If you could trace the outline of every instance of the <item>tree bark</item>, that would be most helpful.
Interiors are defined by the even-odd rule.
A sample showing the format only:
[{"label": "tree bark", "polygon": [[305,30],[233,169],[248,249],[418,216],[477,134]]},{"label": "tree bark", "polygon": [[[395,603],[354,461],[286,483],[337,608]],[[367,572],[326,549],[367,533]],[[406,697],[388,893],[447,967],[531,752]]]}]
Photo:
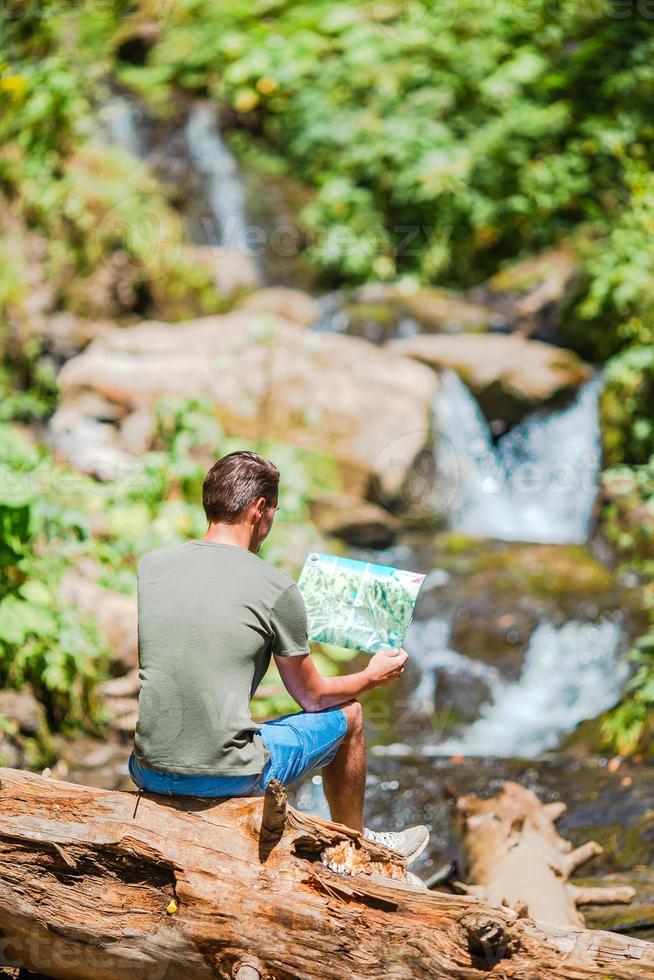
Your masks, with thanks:
[{"label": "tree bark", "polygon": [[566,810],[565,803],[543,804],[532,791],[512,782],[506,782],[497,796],[483,801],[474,795],[458,798],[456,806],[463,847],[467,862],[465,891],[497,905],[508,907],[521,914],[530,916],[540,922],[563,926],[584,927],[585,922],[578,905],[630,903],[636,891],[629,887],[599,888],[578,888],[569,883],[569,878],[578,867],[602,852],[601,846],[592,840],[573,850],[572,845],[557,833],[555,823]]},{"label": "tree bark", "polygon": [[[306,978],[481,978],[533,978],[648,977],[654,969],[654,946],[641,941],[568,927],[546,927],[473,897],[429,892],[408,882],[399,856],[344,827],[302,814],[287,805],[282,787],[273,785],[266,797],[215,801],[102,791],[6,769],[0,771],[0,950],[6,964],[21,965],[54,978],[94,980],[186,980],[237,977],[243,980]],[[331,871],[328,864],[348,869],[348,874]]]}]

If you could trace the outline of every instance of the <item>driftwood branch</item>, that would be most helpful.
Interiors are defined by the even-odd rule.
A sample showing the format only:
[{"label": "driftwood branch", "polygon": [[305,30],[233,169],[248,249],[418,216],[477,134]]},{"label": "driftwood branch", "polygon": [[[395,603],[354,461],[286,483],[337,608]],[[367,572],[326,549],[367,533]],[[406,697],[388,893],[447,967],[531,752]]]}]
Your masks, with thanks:
[{"label": "driftwood branch", "polygon": [[573,851],[569,842],[557,833],[554,823],[566,811],[563,803],[542,804],[533,792],[515,783],[506,782],[499,795],[487,800],[471,795],[457,799],[456,806],[468,867],[466,892],[545,922],[557,925],[583,927],[585,922],[577,906],[588,904],[630,903],[635,893],[633,888],[577,888],[568,881],[575,869],[603,851],[600,845],[590,840]]},{"label": "driftwood branch", "polygon": [[[343,826],[307,816],[282,803],[276,788],[267,797],[214,801],[143,795],[135,815],[135,794],[101,791],[7,769],[0,771],[0,952],[5,963],[67,980],[171,980],[305,978],[441,978],[465,980],[487,977],[572,980],[609,975],[613,978],[651,977],[654,970],[654,946],[645,942],[567,926],[544,926],[509,909],[467,896],[433,892],[411,885],[400,857]],[[276,841],[262,859],[262,836]]]}]

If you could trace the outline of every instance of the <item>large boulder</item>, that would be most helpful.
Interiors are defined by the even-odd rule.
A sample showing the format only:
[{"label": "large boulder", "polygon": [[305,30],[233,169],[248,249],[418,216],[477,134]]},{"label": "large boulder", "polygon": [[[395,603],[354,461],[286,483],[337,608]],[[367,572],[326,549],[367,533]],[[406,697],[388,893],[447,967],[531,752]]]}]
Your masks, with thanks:
[{"label": "large boulder", "polygon": [[261,282],[260,272],[253,257],[242,251],[221,246],[194,244],[186,244],[183,248],[183,256],[188,263],[201,269],[208,273],[221,297],[227,298],[235,296],[242,292],[257,289]]},{"label": "large boulder", "polygon": [[253,292],[238,304],[239,308],[256,312],[276,315],[303,326],[310,326],[318,319],[320,312],[318,305],[311,295],[301,290],[284,287],[270,287]]},{"label": "large boulder", "polygon": [[513,424],[531,411],[541,406],[555,407],[566,402],[591,375],[591,368],[572,352],[517,335],[485,334],[419,336],[392,341],[385,348],[414,358],[433,368],[455,370],[477,398],[487,418]]},{"label": "large boulder", "polygon": [[354,546],[366,548],[386,548],[392,545],[401,525],[398,519],[377,504],[348,495],[325,491],[316,491],[309,502],[311,519],[323,534],[337,537]]},{"label": "large boulder", "polygon": [[[167,394],[210,398],[227,433],[248,439],[267,438],[330,453],[340,465],[344,490],[362,497],[373,489],[382,502],[399,498],[413,461],[430,441],[432,406],[438,382],[434,372],[397,352],[375,348],[364,341],[350,337],[312,333],[281,318],[242,310],[223,316],[209,317],[174,325],[153,321],[114,330],[93,341],[84,353],[66,363],[59,375],[61,401],[51,427],[55,444],[62,412],[66,420],[66,439],[59,443],[63,455],[74,441],[75,424],[89,427],[88,392],[100,397],[102,418],[91,415],[91,421],[112,425],[116,439],[113,449],[134,452],[148,448],[148,420],[155,398]],[[77,424],[73,418],[79,405]]]},{"label": "large boulder", "polygon": [[562,317],[580,293],[583,283],[580,259],[573,247],[568,243],[508,265],[491,278],[480,291],[481,296],[497,306],[522,335],[555,341]]},{"label": "large boulder", "polygon": [[[377,306],[393,311],[396,321],[408,318],[415,320],[425,331],[438,333],[485,332],[492,328],[506,327],[506,321],[501,312],[483,303],[471,300],[464,295],[437,287],[411,288],[395,284],[380,284],[361,286],[353,295],[351,304],[347,308],[348,314],[354,322],[361,320],[366,310],[372,310]],[[361,307],[361,314],[357,316],[357,307]]]}]

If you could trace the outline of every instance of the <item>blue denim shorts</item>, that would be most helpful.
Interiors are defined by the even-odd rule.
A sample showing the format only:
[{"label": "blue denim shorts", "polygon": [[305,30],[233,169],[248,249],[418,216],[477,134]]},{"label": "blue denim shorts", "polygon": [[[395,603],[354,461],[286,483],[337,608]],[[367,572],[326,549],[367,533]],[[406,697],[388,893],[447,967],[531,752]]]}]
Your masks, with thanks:
[{"label": "blue denim shorts", "polygon": [[317,712],[297,712],[265,722],[260,726],[261,735],[270,757],[262,773],[244,776],[201,776],[163,772],[144,767],[132,753],[129,760],[129,772],[137,786],[148,792],[170,795],[180,795],[204,798],[262,795],[271,779],[276,777],[283,785],[289,785],[308,772],[326,765],[332,761],[347,730],[346,716],[340,707]]}]

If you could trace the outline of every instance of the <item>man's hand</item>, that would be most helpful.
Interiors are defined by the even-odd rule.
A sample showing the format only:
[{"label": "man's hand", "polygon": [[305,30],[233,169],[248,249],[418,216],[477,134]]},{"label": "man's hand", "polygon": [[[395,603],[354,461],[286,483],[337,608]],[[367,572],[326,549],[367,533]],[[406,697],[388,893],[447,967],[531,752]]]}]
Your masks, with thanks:
[{"label": "man's hand", "polygon": [[397,650],[382,650],[373,655],[364,671],[368,675],[372,687],[378,687],[395,683],[400,677],[404,670],[404,665],[409,656],[403,649]]}]

